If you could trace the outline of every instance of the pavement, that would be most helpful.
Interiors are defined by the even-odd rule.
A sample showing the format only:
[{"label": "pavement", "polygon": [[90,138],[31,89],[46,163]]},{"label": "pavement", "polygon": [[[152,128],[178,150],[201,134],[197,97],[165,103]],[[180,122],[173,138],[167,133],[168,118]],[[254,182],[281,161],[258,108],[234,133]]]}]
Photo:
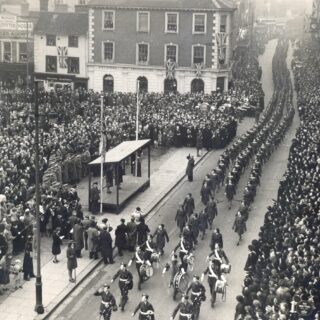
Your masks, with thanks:
[{"label": "pavement", "polygon": [[[88,275],[98,266],[101,260],[90,260],[88,256],[88,252],[83,250],[83,258],[78,259],[77,278],[77,283],[73,284],[68,281],[66,250],[66,246],[63,246],[62,251],[58,258],[60,262],[57,264],[52,263],[51,246],[51,239],[47,238],[42,238],[43,243],[41,257],[42,261],[41,265],[42,287],[42,300],[45,311],[44,315],[37,315],[34,310],[35,302],[35,279],[25,282],[22,289],[15,290],[14,292],[7,292],[0,300],[0,310],[1,320],[21,320],[42,319],[47,317],[57,305],[67,297],[83,280]],[[172,148],[164,152],[154,150],[152,166],[150,181],[150,187],[133,198],[122,211],[119,215],[108,213],[99,214],[96,218],[99,223],[103,218],[107,217],[111,225],[114,229],[119,224],[121,218],[129,220],[131,214],[137,206],[141,207],[144,213],[150,213],[157,205],[179,182],[185,178],[185,170],[187,163],[186,155],[190,154],[195,156],[195,165],[197,166],[202,159],[207,156],[207,152],[203,152],[201,157],[197,157],[195,148]],[[87,186],[87,181],[85,178],[78,186],[78,192],[84,196],[85,189]],[[37,262],[34,259],[34,268]]]}]

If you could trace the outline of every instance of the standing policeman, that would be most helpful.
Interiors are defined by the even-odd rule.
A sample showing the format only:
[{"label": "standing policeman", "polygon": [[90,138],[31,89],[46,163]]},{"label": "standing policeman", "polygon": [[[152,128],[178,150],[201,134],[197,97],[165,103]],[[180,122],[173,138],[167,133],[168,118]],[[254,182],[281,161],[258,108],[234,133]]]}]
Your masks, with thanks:
[{"label": "standing policeman", "polygon": [[128,291],[132,289],[133,285],[133,278],[132,273],[128,270],[127,269],[127,265],[123,263],[121,263],[120,268],[117,273],[113,276],[111,282],[115,281],[118,276],[119,278],[119,286],[121,294],[121,299],[119,305],[121,311],[124,311],[125,304],[127,303],[128,299]]}]

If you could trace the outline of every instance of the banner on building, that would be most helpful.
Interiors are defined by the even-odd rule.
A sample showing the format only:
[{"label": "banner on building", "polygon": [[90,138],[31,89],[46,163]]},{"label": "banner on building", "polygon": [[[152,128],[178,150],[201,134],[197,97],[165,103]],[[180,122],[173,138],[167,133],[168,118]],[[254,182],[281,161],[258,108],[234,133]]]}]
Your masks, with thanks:
[{"label": "banner on building", "polygon": [[195,70],[195,72],[196,78],[200,78],[202,75],[202,69],[204,68],[204,64],[202,63],[196,63],[194,64]]},{"label": "banner on building", "polygon": [[169,59],[166,64],[166,77],[167,79],[171,79],[171,80],[175,78],[175,62]]},{"label": "banner on building", "polygon": [[67,62],[68,54],[68,48],[66,47],[62,47],[58,46],[57,48],[59,60],[59,64],[60,68],[67,68],[68,66]]},{"label": "banner on building", "polygon": [[227,46],[226,42],[227,38],[227,33],[223,32],[221,32],[216,34],[216,39],[218,51],[218,61],[220,66],[221,66],[225,65],[226,57],[226,50]]}]

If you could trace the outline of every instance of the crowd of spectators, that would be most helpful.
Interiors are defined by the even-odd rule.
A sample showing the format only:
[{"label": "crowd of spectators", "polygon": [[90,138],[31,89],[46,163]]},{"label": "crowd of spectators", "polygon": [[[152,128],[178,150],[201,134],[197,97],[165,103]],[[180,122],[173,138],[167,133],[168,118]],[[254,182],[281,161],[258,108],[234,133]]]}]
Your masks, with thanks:
[{"label": "crowd of spectators", "polygon": [[301,122],[291,146],[286,173],[279,187],[277,200],[269,207],[265,217],[264,225],[261,227],[258,240],[253,240],[249,247],[249,254],[245,268],[247,273],[242,294],[238,296],[235,319],[311,319],[320,319],[320,279],[319,275],[320,263],[319,257],[320,249],[320,221],[319,217],[320,207],[319,195],[320,189],[320,150],[319,146],[320,128],[319,97],[320,92],[318,51],[307,43],[300,43],[295,52],[292,64],[297,92],[298,110]]},{"label": "crowd of spectators", "polygon": [[[40,174],[41,192],[40,211],[41,217],[40,230],[42,234],[51,236],[58,229],[61,236],[71,238],[70,232],[75,221],[85,221],[75,185],[88,174],[88,163],[99,155],[100,125],[100,104],[101,94],[81,89],[73,91],[66,89],[48,92],[41,89],[38,95],[39,106],[40,138],[39,146],[40,156]],[[35,91],[16,86],[12,83],[8,86],[2,83],[0,97],[0,241],[2,264],[7,267],[0,270],[8,270],[12,255],[24,251],[29,254],[36,246],[33,236],[35,229],[35,203],[34,196],[35,174],[35,156],[34,152],[35,134],[35,124],[34,111]],[[200,146],[208,149],[225,147],[236,135],[238,110],[244,101],[249,101],[249,91],[237,90],[237,85],[227,92],[214,92],[210,94],[170,94],[140,93],[139,138],[150,138],[155,144],[165,147]],[[113,93],[104,95],[104,129],[108,150],[125,140],[135,139],[136,94]],[[251,77],[254,73],[246,74],[248,87]]]}]

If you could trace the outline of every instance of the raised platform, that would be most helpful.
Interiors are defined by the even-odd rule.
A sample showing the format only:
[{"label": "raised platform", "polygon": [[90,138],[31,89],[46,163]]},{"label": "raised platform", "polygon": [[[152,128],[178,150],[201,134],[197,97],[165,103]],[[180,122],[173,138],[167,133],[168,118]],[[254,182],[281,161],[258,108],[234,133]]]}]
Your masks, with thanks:
[{"label": "raised platform", "polygon": [[[111,193],[107,193],[107,189],[105,185],[105,178],[104,181],[104,186],[102,190],[102,196],[103,210],[110,211],[116,213],[120,213],[129,200],[139,192],[143,192],[147,188],[150,186],[150,180],[146,177],[137,177],[129,175],[123,175],[123,183],[121,184],[121,188],[118,192],[118,202],[117,199],[117,194],[116,185],[110,188]],[[91,182],[98,182],[98,186],[100,183],[100,177],[92,177]]]}]

